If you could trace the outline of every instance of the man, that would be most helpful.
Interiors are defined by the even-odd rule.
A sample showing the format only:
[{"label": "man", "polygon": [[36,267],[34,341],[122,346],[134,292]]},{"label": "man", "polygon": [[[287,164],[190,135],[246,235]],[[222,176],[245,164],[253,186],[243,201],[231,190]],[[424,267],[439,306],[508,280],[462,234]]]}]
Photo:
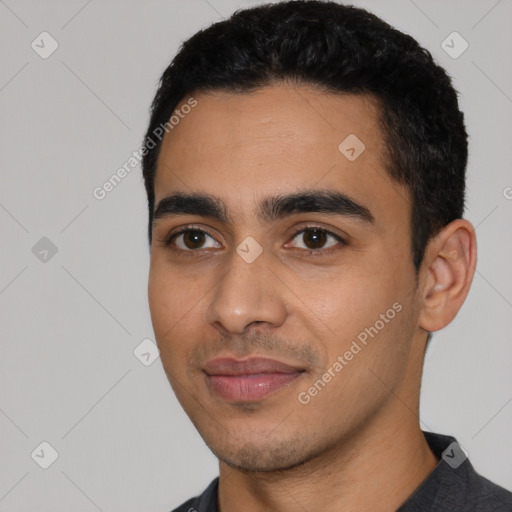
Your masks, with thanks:
[{"label": "man", "polygon": [[457,98],[447,73],[413,40],[364,10],[326,2],[287,2],[241,11],[188,39],[163,75],[153,105],[142,166],[148,195],[151,260],[148,293],[153,325],[164,369],[181,405],[219,462],[219,474],[202,495],[185,502],[177,511],[417,511],[479,511],[512,509],[512,494],[477,474],[454,438],[421,431],[419,423],[419,397],[423,360],[430,334],[451,323],[468,294],[477,260],[474,227],[463,218],[467,137]]}]

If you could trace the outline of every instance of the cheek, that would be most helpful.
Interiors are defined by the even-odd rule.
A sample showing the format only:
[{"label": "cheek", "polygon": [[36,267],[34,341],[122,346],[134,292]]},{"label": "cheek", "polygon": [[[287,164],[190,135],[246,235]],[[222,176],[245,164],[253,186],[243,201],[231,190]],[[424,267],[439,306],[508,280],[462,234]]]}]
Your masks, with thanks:
[{"label": "cheek", "polygon": [[405,313],[406,305],[411,300],[407,296],[413,283],[405,273],[396,268],[392,262],[385,262],[381,260],[381,265],[366,265],[359,268],[353,266],[345,273],[333,277],[328,290],[324,289],[322,293],[311,292],[308,302],[313,305],[312,310],[321,321],[318,328],[323,330],[324,347],[331,362],[351,348],[353,342],[357,341],[361,348],[361,353],[354,358],[365,361],[364,352],[380,360],[383,351],[389,351],[389,344],[400,351],[397,340],[409,322],[409,313]]},{"label": "cheek", "polygon": [[176,310],[172,306],[172,301],[175,297],[169,282],[164,273],[161,272],[152,264],[150,271],[148,283],[148,299],[152,322],[157,338],[162,334],[163,329],[168,328],[173,323],[172,312]]},{"label": "cheek", "polygon": [[364,328],[369,321],[375,318],[393,304],[392,295],[389,283],[382,279],[382,275],[370,273],[364,269],[359,270],[353,267],[346,273],[344,272],[332,277],[327,286],[316,290],[313,285],[309,290],[307,303],[315,313],[324,323],[326,327],[345,338],[352,336],[358,330]]},{"label": "cheek", "polygon": [[203,289],[199,281],[202,280],[188,269],[169,264],[164,251],[155,251],[152,255],[148,283],[148,299],[151,312],[158,324],[173,324],[186,314],[192,307],[200,298],[199,292]]},{"label": "cheek", "polygon": [[[199,325],[194,317],[197,313],[200,305],[196,287],[185,284],[182,278],[160,265],[152,264],[150,271],[148,283],[148,299],[153,327],[157,343],[161,352],[162,358],[171,353],[175,355],[182,350],[186,350],[187,345],[186,340],[193,339],[189,332],[190,326]],[[174,343],[177,339],[180,343]]]}]

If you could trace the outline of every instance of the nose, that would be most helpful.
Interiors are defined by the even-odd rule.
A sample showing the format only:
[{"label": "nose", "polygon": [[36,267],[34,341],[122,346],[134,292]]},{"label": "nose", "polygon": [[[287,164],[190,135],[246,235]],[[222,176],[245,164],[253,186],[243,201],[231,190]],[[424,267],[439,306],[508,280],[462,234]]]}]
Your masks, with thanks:
[{"label": "nose", "polygon": [[207,312],[207,322],[217,328],[233,334],[242,334],[252,324],[267,324],[273,327],[279,327],[284,323],[287,313],[286,304],[284,300],[285,286],[268,266],[263,254],[251,263],[247,262],[235,252],[229,262],[229,266],[223,272],[223,276],[214,291]]}]

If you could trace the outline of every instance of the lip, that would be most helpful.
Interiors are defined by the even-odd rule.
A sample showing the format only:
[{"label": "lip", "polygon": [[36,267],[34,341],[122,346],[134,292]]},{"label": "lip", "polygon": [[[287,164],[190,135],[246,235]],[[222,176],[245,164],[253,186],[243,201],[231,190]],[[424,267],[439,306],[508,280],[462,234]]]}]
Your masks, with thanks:
[{"label": "lip", "polygon": [[306,370],[272,359],[259,357],[242,360],[231,358],[219,358],[209,361],[203,368],[209,387],[213,393],[228,401],[239,402],[254,402],[260,400],[277,391],[289,385]]}]

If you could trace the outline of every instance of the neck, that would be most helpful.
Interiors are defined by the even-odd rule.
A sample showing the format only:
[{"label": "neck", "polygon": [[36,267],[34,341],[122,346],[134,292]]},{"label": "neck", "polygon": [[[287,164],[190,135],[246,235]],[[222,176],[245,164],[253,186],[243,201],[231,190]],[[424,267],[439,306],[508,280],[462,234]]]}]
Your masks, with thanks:
[{"label": "neck", "polygon": [[420,428],[418,420],[419,399],[408,400],[393,394],[377,418],[343,438],[334,446],[314,459],[294,468],[276,472],[248,472],[231,468],[221,461],[219,481],[219,512],[234,512],[240,510],[240,502],[246,512],[266,511],[273,512],[286,512],[299,509],[311,512],[330,510],[395,512],[434,469],[438,461],[430,449]]}]

